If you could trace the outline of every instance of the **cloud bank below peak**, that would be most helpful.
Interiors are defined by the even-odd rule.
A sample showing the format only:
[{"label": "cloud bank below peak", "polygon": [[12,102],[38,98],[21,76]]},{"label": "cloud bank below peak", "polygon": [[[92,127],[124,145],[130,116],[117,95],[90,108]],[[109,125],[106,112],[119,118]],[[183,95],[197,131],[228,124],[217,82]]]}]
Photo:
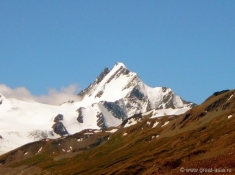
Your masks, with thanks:
[{"label": "cloud bank below peak", "polygon": [[46,95],[33,95],[27,88],[23,87],[12,88],[4,84],[0,84],[0,93],[6,97],[7,98],[13,98],[18,99],[23,101],[32,102],[36,102],[54,105],[59,105],[70,100],[77,101],[78,99],[77,95],[76,95],[79,90],[78,86],[76,84],[72,84],[66,87],[62,87],[58,90],[54,88],[49,89]]}]

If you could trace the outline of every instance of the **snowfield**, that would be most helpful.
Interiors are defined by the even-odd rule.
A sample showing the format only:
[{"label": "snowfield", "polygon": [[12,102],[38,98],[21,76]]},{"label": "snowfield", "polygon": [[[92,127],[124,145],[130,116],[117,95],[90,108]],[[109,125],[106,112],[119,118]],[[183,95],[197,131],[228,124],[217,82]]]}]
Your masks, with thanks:
[{"label": "snowfield", "polygon": [[52,138],[50,139],[61,137],[52,131],[52,126],[54,123],[54,118],[59,114],[64,115],[64,120],[60,122],[62,122],[66,127],[66,128],[71,135],[83,129],[83,126],[76,121],[77,113],[76,108],[72,107],[61,106],[57,106],[42,104],[34,102],[33,103],[25,102],[19,100],[13,99],[8,99],[1,95],[2,104],[0,106],[0,135],[3,137],[0,140],[0,154],[2,154],[25,144],[31,142],[45,138]]}]

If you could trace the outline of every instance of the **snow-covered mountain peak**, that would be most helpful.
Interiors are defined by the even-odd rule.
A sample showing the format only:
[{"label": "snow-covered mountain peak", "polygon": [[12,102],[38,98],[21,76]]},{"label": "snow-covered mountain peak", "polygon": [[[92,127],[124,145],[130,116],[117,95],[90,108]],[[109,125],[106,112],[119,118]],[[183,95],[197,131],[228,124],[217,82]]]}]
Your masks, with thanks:
[{"label": "snow-covered mountain peak", "polygon": [[124,97],[127,93],[126,86],[132,82],[132,84],[134,83],[133,79],[136,77],[136,73],[130,72],[123,63],[116,63],[112,69],[110,70],[107,68],[104,69],[92,84],[89,85],[85,90],[81,91],[78,95],[79,96],[81,100],[86,101],[86,104],[88,104],[101,101],[115,101]]},{"label": "snow-covered mountain peak", "polygon": [[127,67],[123,64],[125,63],[119,62],[117,62],[114,67],[121,67],[125,68]]},{"label": "snow-covered mountain peak", "polygon": [[[78,119],[80,122],[84,116],[82,113],[91,113],[91,109],[97,111],[92,113],[101,114],[100,106],[104,106],[104,108],[109,108],[114,116],[118,113],[122,113],[121,118],[126,118],[138,113],[142,113],[156,108],[160,109],[177,108],[191,107],[195,104],[187,102],[182,99],[172,91],[172,89],[164,87],[157,87],[153,88],[148,86],[140,79],[136,73],[129,71],[127,67],[122,63],[116,63],[112,69],[105,68],[92,84],[89,85],[85,90],[81,91],[78,95],[81,99],[78,106],[79,106],[78,112],[80,117]],[[88,107],[90,112],[88,112]],[[96,107],[99,106],[99,108]]]},{"label": "snow-covered mountain peak", "polygon": [[[80,101],[69,103],[71,102],[65,103],[60,106],[47,105],[34,102],[26,102],[11,98],[8,99],[1,95],[0,98],[0,126],[2,139],[0,139],[0,154],[15,148],[26,143],[43,138],[53,138],[79,132],[85,129],[105,129],[109,127],[118,126],[125,120],[135,114],[144,113],[153,109],[158,110],[159,114],[166,109],[171,111],[167,113],[173,114],[177,111],[185,111],[191,108],[194,104],[183,100],[169,88],[163,87],[157,87],[153,88],[148,86],[140,79],[136,73],[129,71],[127,67],[122,63],[116,63],[112,69],[104,68],[97,78],[85,89],[78,94]],[[18,142],[14,143],[15,139]]]}]

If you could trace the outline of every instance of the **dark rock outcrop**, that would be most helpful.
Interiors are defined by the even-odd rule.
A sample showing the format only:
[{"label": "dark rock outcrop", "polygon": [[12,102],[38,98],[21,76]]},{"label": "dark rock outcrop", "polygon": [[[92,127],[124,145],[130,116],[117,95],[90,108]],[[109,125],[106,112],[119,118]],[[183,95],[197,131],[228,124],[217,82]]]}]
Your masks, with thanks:
[{"label": "dark rock outcrop", "polygon": [[52,127],[55,133],[60,135],[61,136],[67,135],[68,133],[62,122],[58,122],[56,123],[52,126]]},{"label": "dark rock outcrop", "polygon": [[103,91],[99,91],[96,95],[95,97],[101,97],[103,93]]},{"label": "dark rock outcrop", "polygon": [[134,87],[130,94],[130,97],[133,98],[137,98],[139,100],[143,100],[144,96],[145,95],[141,92],[140,91],[136,86],[135,89]]},{"label": "dark rock outcrop", "polygon": [[94,86],[100,83],[103,79],[110,71],[108,68],[105,68],[100,74],[95,81],[91,84],[85,89],[81,91],[81,92],[77,95],[81,97],[81,100],[88,92],[89,94],[91,90],[92,91],[93,86]]},{"label": "dark rock outcrop", "polygon": [[119,119],[122,119],[123,120],[127,118],[126,115],[126,114],[120,106],[114,102],[106,102],[106,100],[103,104],[105,108],[113,114],[113,116]]},{"label": "dark rock outcrop", "polygon": [[77,120],[79,123],[83,123],[83,118],[82,109],[84,108],[81,107],[77,110],[78,114]]},{"label": "dark rock outcrop", "polygon": [[96,116],[97,118],[97,127],[98,125],[101,129],[106,130],[107,128],[107,126],[106,126],[104,117],[102,113],[100,113]]},{"label": "dark rock outcrop", "polygon": [[65,127],[62,122],[59,122],[63,120],[63,116],[62,114],[58,114],[54,119],[55,124],[52,126],[53,130],[56,134],[59,134],[61,136],[67,135],[68,133]]},{"label": "dark rock outcrop", "polygon": [[54,122],[60,122],[58,121],[63,120],[63,115],[62,114],[58,114],[54,119]]}]

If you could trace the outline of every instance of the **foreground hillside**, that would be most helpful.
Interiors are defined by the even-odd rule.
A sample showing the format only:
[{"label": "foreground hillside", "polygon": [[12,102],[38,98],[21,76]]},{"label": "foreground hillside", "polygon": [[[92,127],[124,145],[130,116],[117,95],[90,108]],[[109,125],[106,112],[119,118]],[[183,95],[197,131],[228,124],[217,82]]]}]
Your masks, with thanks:
[{"label": "foreground hillside", "polygon": [[192,108],[184,114],[178,115],[171,115],[160,117],[156,117],[159,110],[153,110],[147,113],[141,114],[137,114],[126,120],[118,127],[109,128],[108,130],[85,130],[79,133],[63,138],[52,140],[47,139],[25,145],[10,152],[0,157],[0,174],[26,174],[49,174],[63,175],[76,174],[105,174],[144,174],[198,174],[186,171],[194,171],[189,168],[206,172],[213,171],[209,174],[218,174],[217,170],[224,174],[235,174],[235,90],[231,91],[224,91],[215,93],[200,105]]}]

